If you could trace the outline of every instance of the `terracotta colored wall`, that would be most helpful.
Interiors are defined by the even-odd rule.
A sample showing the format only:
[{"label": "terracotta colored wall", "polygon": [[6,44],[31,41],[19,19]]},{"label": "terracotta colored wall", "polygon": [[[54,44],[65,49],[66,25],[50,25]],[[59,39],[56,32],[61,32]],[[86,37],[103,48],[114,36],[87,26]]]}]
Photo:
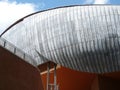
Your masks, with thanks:
[{"label": "terracotta colored wall", "polygon": [[91,90],[99,90],[99,81],[98,76],[96,76],[93,81],[91,86]]},{"label": "terracotta colored wall", "polygon": [[116,79],[108,77],[103,76],[105,77],[101,76],[99,76],[99,84],[100,90],[120,90],[120,79]]},{"label": "terracotta colored wall", "polygon": [[[59,90],[91,90],[91,85],[96,75],[94,74],[83,73],[81,72],[75,71],[64,67],[60,67],[62,68],[57,69],[57,82],[59,85]],[[42,78],[44,84],[44,88],[46,88],[46,74],[44,74],[43,73]],[[53,72],[51,72],[51,78],[53,78]],[[52,82],[53,82],[53,79],[49,80]]]},{"label": "terracotta colored wall", "polygon": [[34,67],[29,64],[27,64],[27,63],[23,61],[19,58],[6,50],[0,47],[0,90],[43,90],[42,82],[40,76],[39,71]]},{"label": "terracotta colored wall", "polygon": [[[59,85],[59,90],[120,90],[120,78],[119,74],[120,76],[119,72],[117,73],[112,73],[101,75],[94,74],[84,73],[76,71],[63,67],[62,67],[58,69],[57,70],[57,82]],[[42,76],[42,80],[44,84],[44,88],[46,88],[46,74],[43,74]],[[54,74],[52,71],[50,77],[51,77],[50,82],[53,83],[53,74]]]}]

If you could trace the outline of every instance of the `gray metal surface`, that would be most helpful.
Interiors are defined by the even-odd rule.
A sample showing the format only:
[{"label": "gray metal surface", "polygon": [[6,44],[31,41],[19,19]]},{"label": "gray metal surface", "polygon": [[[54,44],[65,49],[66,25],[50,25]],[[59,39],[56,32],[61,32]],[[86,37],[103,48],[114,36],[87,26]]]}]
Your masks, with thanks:
[{"label": "gray metal surface", "polygon": [[2,47],[6,49],[12,53],[19,57],[26,62],[36,67],[37,67],[37,64],[33,58],[30,58],[32,57],[28,55],[19,49],[15,46],[9,42],[2,38],[0,38],[0,47]]},{"label": "gray metal surface", "polygon": [[69,68],[80,71],[89,72],[102,73],[107,72],[111,72],[120,71],[120,17],[120,6],[118,5],[91,5],[87,6],[75,6],[52,9],[47,11],[42,12],[31,15],[30,16],[25,18],[21,21],[10,28],[9,29],[3,36],[4,38],[34,58],[37,64],[38,65],[45,62],[45,61],[40,59],[39,55],[36,51],[36,50],[43,56],[49,60]]}]

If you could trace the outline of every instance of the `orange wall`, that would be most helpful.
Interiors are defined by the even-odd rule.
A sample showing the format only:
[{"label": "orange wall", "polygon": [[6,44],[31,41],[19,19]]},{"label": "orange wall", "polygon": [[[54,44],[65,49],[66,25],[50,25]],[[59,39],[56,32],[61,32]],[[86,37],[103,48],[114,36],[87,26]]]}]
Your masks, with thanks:
[{"label": "orange wall", "polygon": [[[96,75],[94,74],[84,73],[76,71],[63,67],[59,68],[57,70],[57,82],[59,85],[59,90],[91,90],[91,86],[94,79]],[[42,76],[42,80],[44,84],[44,88],[46,88],[46,74],[43,74]],[[53,72],[51,72],[51,78],[53,78]],[[50,82],[53,82],[53,79],[51,79]]]},{"label": "orange wall", "polygon": [[42,82],[40,76],[40,72],[37,70],[38,69],[29,64],[25,62],[13,54],[4,49],[5,48],[0,47],[0,90],[43,90]]},{"label": "orange wall", "polygon": [[[101,76],[97,77],[99,78],[99,86],[100,90],[120,90],[120,79],[112,78],[110,77]],[[119,77],[120,77],[120,76],[119,75]]]},{"label": "orange wall", "polygon": [[91,86],[91,90],[100,90],[99,87],[99,83],[98,74],[94,79]]}]

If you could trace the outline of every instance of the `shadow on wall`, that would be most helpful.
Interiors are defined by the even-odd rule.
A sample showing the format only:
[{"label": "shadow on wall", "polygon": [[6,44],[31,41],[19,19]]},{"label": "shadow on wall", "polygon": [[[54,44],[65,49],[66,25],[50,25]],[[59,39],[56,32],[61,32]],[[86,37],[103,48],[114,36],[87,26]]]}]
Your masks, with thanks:
[{"label": "shadow on wall", "polygon": [[36,68],[22,60],[22,59],[18,57],[12,53],[6,50],[0,46],[0,90],[43,90],[43,87],[40,75],[40,73],[37,68]]}]

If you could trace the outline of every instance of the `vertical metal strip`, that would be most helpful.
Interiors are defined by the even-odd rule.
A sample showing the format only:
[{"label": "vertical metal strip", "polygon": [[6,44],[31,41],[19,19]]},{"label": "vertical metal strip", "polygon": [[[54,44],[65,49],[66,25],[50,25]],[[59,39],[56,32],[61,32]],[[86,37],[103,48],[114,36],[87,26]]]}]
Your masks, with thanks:
[{"label": "vertical metal strip", "polygon": [[47,90],[49,90],[49,84],[50,78],[49,80],[50,72],[50,63],[48,63],[47,68]]},{"label": "vertical metal strip", "polygon": [[54,64],[54,90],[57,90],[57,79],[56,66],[58,65]]}]

